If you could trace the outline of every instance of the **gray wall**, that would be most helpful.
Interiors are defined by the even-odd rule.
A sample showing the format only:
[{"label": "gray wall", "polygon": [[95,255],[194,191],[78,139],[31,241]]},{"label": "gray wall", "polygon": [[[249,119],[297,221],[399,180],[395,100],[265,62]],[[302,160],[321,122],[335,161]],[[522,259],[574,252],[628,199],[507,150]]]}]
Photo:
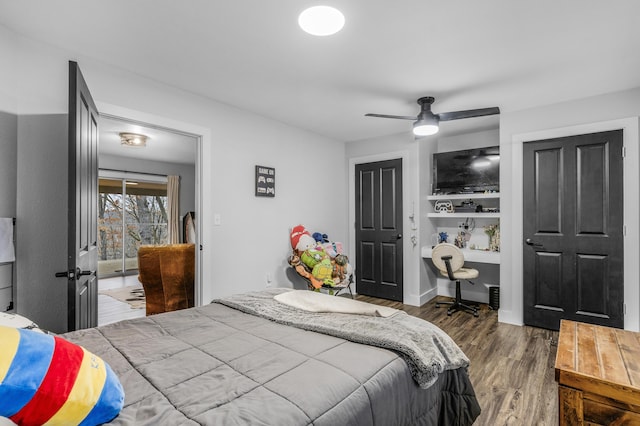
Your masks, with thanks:
[{"label": "gray wall", "polygon": [[0,217],[15,217],[16,213],[16,198],[17,146],[17,115],[4,112],[0,112]]},{"label": "gray wall", "polygon": [[[16,179],[17,167],[16,163],[17,157],[17,115],[0,111],[0,217],[16,217]],[[3,279],[0,283],[0,312],[8,308],[12,300],[15,306],[16,292],[15,286],[16,280],[15,267],[15,263],[3,265],[3,272],[8,275],[2,275]]]},{"label": "gray wall", "polygon": [[184,164],[135,159],[124,157],[102,154],[99,158],[99,165],[100,169],[107,169],[130,172],[170,175],[176,175],[180,176],[180,211],[183,217],[186,212],[192,211],[196,211],[195,195],[196,191],[195,182],[195,164]]},{"label": "gray wall", "polygon": [[67,270],[68,222],[68,146],[67,136],[68,116],[64,114],[20,115],[18,121],[17,170],[17,224],[16,228],[17,246],[17,312],[35,322],[41,327],[58,333],[67,331],[67,278],[55,278],[55,273]]}]

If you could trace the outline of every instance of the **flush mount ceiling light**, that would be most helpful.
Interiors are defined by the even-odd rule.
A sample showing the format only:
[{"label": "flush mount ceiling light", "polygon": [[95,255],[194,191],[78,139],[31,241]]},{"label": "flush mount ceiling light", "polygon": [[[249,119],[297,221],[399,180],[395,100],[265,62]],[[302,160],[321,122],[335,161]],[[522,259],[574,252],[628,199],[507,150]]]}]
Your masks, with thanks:
[{"label": "flush mount ceiling light", "polygon": [[125,146],[132,147],[145,147],[148,137],[144,135],[132,133],[120,133],[119,135],[121,140],[121,144]]},{"label": "flush mount ceiling light", "polygon": [[307,33],[318,36],[325,36],[334,34],[341,30],[345,23],[344,15],[338,10],[332,7],[326,6],[315,6],[305,10],[299,15],[298,22],[300,27]]}]

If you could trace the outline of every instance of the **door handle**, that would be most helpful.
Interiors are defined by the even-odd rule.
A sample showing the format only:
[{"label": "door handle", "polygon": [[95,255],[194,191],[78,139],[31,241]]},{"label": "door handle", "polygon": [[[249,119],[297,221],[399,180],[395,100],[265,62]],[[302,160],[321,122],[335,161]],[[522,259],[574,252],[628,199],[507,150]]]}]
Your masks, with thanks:
[{"label": "door handle", "polygon": [[529,238],[528,237],[525,241],[526,244],[530,246],[537,247],[541,247],[544,245],[535,242]]},{"label": "door handle", "polygon": [[76,271],[70,270],[61,272],[57,272],[55,273],[55,277],[66,277],[69,279],[74,279],[77,275],[77,277],[81,276],[92,275],[94,274],[94,271],[86,270],[82,270],[79,268],[77,268]]},{"label": "door handle", "polygon": [[396,234],[390,242],[396,242],[398,240],[402,239],[402,234]]},{"label": "door handle", "polygon": [[55,273],[55,277],[69,277],[73,278],[74,274],[75,273],[71,270],[69,271],[57,272]]}]

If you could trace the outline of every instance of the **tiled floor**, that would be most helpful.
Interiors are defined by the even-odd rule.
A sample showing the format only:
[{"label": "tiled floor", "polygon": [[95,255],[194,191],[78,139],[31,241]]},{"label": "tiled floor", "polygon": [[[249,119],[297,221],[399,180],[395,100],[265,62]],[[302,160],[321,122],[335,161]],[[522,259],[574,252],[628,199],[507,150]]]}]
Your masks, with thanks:
[{"label": "tiled floor", "polygon": [[[132,309],[128,303],[119,301],[107,295],[98,294],[98,325],[100,326],[120,321],[126,319],[136,318],[145,316],[145,309]],[[141,286],[136,275],[133,275],[124,277],[102,278],[98,280],[99,289],[110,289],[131,286]]]}]

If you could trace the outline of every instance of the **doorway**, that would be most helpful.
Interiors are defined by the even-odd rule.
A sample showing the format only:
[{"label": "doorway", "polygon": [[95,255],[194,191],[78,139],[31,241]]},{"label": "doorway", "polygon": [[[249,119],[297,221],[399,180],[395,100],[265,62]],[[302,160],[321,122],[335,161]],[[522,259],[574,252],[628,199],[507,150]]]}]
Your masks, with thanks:
[{"label": "doorway", "polygon": [[625,192],[623,211],[624,223],[624,311],[624,326],[626,330],[640,331],[640,263],[636,262],[640,254],[640,246],[636,243],[640,237],[640,217],[637,212],[640,201],[640,192],[632,190],[640,180],[640,171],[635,165],[640,157],[640,135],[638,117],[633,117],[592,123],[513,134],[511,141],[501,143],[501,151],[505,150],[505,158],[511,159],[510,165],[503,169],[506,175],[503,180],[505,187],[503,192],[505,210],[501,217],[504,222],[502,244],[504,260],[500,266],[501,278],[511,284],[501,290],[501,305],[499,313],[499,321],[519,325],[523,325],[523,268],[524,236],[522,224],[523,210],[523,199],[522,188],[523,182],[522,165],[524,144],[532,141],[622,129],[625,156],[624,160],[623,183],[624,187],[630,189]]},{"label": "doorway", "polygon": [[359,294],[399,301],[403,301],[403,235],[402,158],[355,165],[355,227],[356,249],[356,287]]},{"label": "doorway", "polygon": [[[199,175],[199,136],[170,128],[108,114],[102,114],[100,118],[100,139],[99,162],[100,171],[99,192],[99,240],[100,252],[98,292],[99,296],[98,323],[102,325],[124,319],[145,316],[144,296],[140,304],[140,294],[142,287],[138,280],[137,249],[144,244],[168,244],[168,203],[167,184],[169,176],[179,176],[179,216],[181,221],[186,212],[200,213]],[[141,147],[125,145],[120,134],[137,134],[146,137],[146,146]],[[184,242],[182,223],[178,223],[179,237],[173,242]],[[196,301],[199,291],[199,274],[196,273]],[[199,241],[199,233],[196,225],[196,241]]]},{"label": "doorway", "polygon": [[622,130],[611,131],[529,142],[523,146],[523,179],[524,207],[523,228],[525,240],[523,265],[524,297],[524,324],[558,330],[561,318],[620,328],[624,326],[623,306],[624,278],[623,235],[623,148]]}]

